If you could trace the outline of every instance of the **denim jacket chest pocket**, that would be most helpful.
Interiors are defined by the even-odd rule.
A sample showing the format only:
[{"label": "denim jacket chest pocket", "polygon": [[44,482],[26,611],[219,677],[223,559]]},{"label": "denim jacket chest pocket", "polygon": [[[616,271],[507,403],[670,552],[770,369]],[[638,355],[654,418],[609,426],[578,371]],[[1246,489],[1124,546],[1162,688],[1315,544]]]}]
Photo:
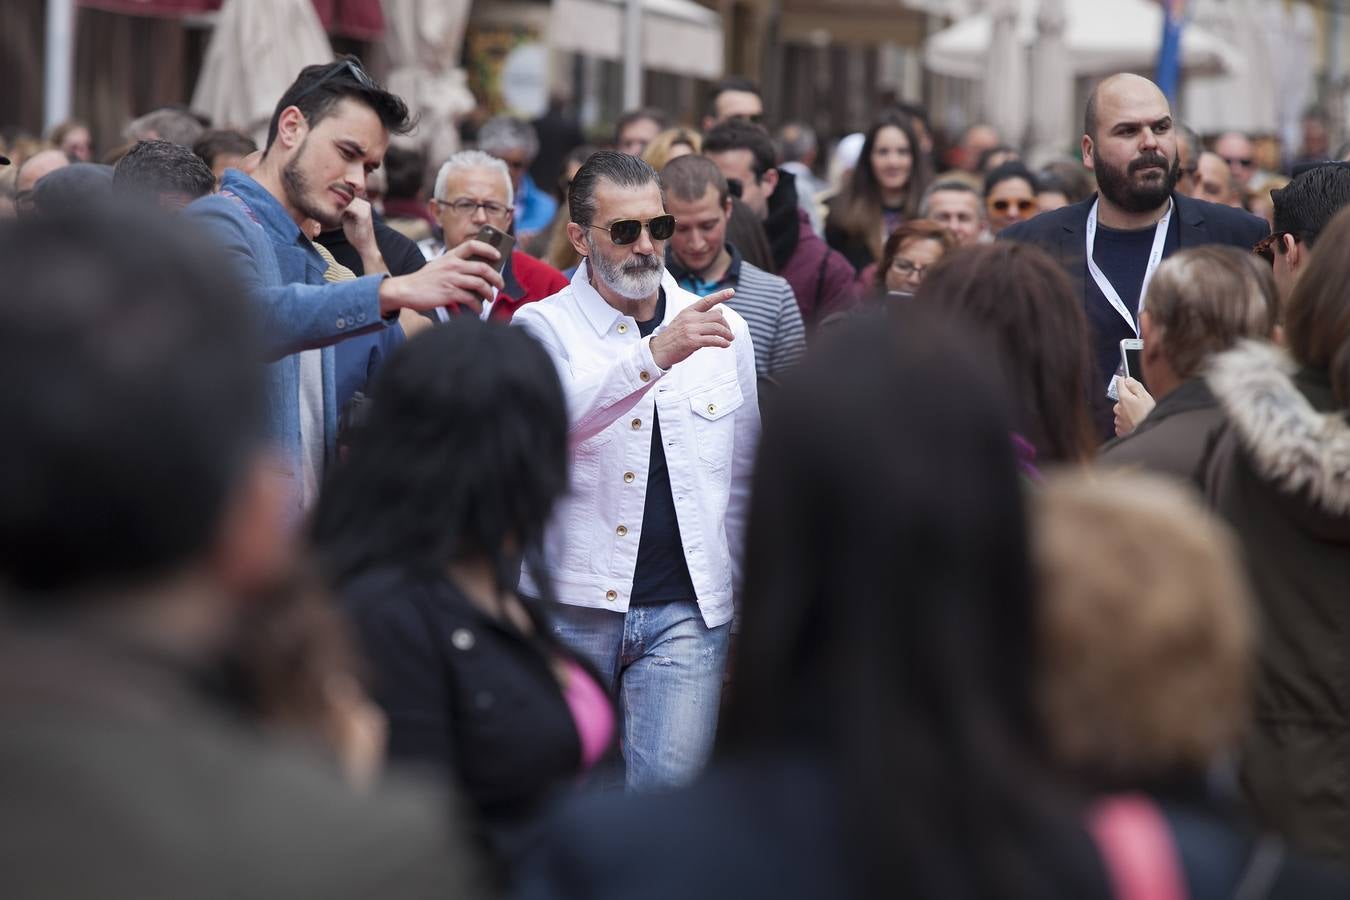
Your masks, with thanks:
[{"label": "denim jacket chest pocket", "polygon": [[693,417],[692,422],[699,456],[702,462],[716,469],[724,469],[729,465],[732,454],[735,424],[733,413],[743,405],[744,399],[739,383],[734,376],[727,380],[690,393],[688,401]]}]

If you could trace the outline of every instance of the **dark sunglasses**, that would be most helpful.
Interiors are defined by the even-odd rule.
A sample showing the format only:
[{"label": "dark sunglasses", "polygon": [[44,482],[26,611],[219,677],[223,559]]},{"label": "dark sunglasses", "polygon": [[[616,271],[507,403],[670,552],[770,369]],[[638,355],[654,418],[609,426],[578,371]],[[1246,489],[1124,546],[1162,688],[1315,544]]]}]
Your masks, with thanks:
[{"label": "dark sunglasses", "polygon": [[1279,231],[1266,236],[1253,247],[1252,252],[1259,256],[1267,262],[1273,264],[1275,254],[1283,255],[1286,251],[1283,241],[1283,237],[1291,232]]},{"label": "dark sunglasses", "polygon": [[991,211],[995,211],[1001,213],[1006,213],[1014,204],[1022,215],[1036,211],[1038,205],[1036,200],[1032,199],[1021,199],[1015,200],[1005,199],[991,200],[988,205]]},{"label": "dark sunglasses", "polygon": [[1249,167],[1253,165],[1254,159],[1252,158],[1235,158],[1220,157],[1230,166],[1237,164],[1243,167]]},{"label": "dark sunglasses", "polygon": [[672,215],[666,214],[653,218],[645,223],[637,219],[620,219],[607,226],[592,225],[588,227],[607,231],[613,243],[619,247],[634,243],[639,239],[642,228],[646,226],[652,239],[662,241],[669,239],[674,233],[677,219]]},{"label": "dark sunglasses", "polygon": [[728,188],[728,192],[731,196],[739,199],[743,197],[744,186],[743,182],[737,178],[727,178],[726,181]]},{"label": "dark sunglasses", "polygon": [[354,59],[346,58],[341,60],[338,64],[296,95],[295,102],[304,97],[326,84],[345,74],[349,76],[363,88],[374,91],[382,90],[366,71]]}]

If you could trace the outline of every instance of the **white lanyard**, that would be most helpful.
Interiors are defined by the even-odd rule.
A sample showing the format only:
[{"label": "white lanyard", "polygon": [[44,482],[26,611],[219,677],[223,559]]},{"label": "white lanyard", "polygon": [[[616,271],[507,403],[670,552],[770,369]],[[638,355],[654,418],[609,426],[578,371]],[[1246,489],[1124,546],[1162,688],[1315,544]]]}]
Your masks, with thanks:
[{"label": "white lanyard", "polygon": [[[1093,279],[1105,297],[1131,328],[1137,338],[1139,334],[1137,322],[1122,300],[1118,292],[1103,273],[1093,257],[1097,224],[1097,212],[1099,200],[1095,200],[1088,214],[1086,226],[1086,244],[1087,266]],[[1156,226],[1154,239],[1145,271],[1136,309],[1142,310],[1147,289],[1156,270],[1161,261],[1174,206],[1170,198],[1168,210]]]}]

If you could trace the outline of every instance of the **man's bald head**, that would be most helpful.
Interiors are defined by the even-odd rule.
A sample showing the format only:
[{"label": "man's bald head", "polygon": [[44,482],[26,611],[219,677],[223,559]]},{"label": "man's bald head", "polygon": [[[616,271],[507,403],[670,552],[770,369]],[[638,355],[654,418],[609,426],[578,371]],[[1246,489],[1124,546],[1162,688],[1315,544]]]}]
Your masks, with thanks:
[{"label": "man's bald head", "polygon": [[70,160],[63,151],[55,149],[41,151],[28,158],[20,167],[16,176],[16,193],[22,194],[33,189],[37,182],[43,177],[58,169],[70,164]]},{"label": "man's bald head", "polygon": [[1166,97],[1155,83],[1146,78],[1130,73],[1120,73],[1106,78],[1097,84],[1089,95],[1085,110],[1084,133],[1095,141],[1100,123],[1100,111],[1103,105],[1119,99],[1136,99],[1160,97],[1166,105]]}]

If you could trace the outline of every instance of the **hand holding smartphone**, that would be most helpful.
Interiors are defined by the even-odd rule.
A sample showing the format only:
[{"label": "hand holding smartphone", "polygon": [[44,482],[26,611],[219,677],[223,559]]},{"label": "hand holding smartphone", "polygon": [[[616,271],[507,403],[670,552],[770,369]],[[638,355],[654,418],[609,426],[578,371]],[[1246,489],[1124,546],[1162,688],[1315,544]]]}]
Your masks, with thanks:
[{"label": "hand holding smartphone", "polygon": [[490,245],[500,253],[500,257],[497,261],[488,263],[494,266],[500,275],[514,247],[515,238],[511,235],[496,228],[489,224],[484,224],[474,238]]}]

